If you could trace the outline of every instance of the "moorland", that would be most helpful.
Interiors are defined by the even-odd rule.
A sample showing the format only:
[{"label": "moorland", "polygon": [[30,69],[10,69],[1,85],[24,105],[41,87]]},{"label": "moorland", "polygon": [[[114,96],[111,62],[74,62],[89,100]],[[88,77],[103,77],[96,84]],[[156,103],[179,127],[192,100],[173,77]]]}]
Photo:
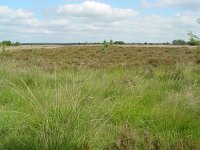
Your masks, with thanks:
[{"label": "moorland", "polygon": [[200,149],[200,51],[197,47],[181,46],[176,47],[168,46],[110,46],[105,49],[100,45],[96,46],[89,46],[84,46],[35,47],[8,49],[0,53],[0,149],[11,150],[17,149],[22,150],[33,150],[46,149],[51,150],[80,149],[106,149],[110,150],[139,149],[153,150],[164,149],[178,149],[182,150],[189,149]]}]

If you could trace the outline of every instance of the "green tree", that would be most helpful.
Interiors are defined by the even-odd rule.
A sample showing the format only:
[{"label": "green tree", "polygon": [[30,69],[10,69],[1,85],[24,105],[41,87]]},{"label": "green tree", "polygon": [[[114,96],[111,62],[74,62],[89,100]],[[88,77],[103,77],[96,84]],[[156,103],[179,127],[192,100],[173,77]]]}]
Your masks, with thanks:
[{"label": "green tree", "polygon": [[198,45],[200,44],[200,42],[198,36],[194,34],[194,33],[190,31],[191,32],[188,32],[189,39],[188,44],[193,46]]},{"label": "green tree", "polygon": [[[191,45],[200,45],[200,40],[198,36],[191,31],[188,32],[189,39],[188,44]],[[198,18],[197,23],[200,24],[200,19],[199,20]]]},{"label": "green tree", "polygon": [[110,45],[109,42],[108,42],[105,40],[104,39],[103,44],[102,51],[105,52],[107,51]]},{"label": "green tree", "polygon": [[187,45],[187,42],[181,39],[176,39],[178,40],[173,40],[172,43],[174,45]]},{"label": "green tree", "polygon": [[110,42],[110,45],[113,45],[113,40],[111,38]]},{"label": "green tree", "polygon": [[117,44],[122,45],[126,43],[123,41],[115,41],[114,44]]},{"label": "green tree", "polygon": [[15,41],[14,46],[20,46],[21,43],[20,42],[16,42]]},{"label": "green tree", "polygon": [[11,41],[9,40],[5,41],[2,41],[2,44],[6,46],[12,46],[13,45]]}]

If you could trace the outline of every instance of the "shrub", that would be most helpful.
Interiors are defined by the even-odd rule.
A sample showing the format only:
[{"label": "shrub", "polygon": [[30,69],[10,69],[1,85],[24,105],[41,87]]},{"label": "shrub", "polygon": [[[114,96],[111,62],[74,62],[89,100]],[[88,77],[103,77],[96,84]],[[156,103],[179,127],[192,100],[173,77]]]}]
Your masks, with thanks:
[{"label": "shrub", "polygon": [[5,40],[1,42],[0,41],[0,45],[11,46],[19,46],[20,44],[20,42],[12,42],[9,40]]},{"label": "shrub", "polygon": [[113,45],[113,40],[111,38],[110,42],[110,45]]},{"label": "shrub", "polygon": [[13,45],[11,41],[9,40],[7,41],[2,41],[2,44],[8,46],[12,46]]},{"label": "shrub", "polygon": [[122,45],[126,43],[123,41],[115,41],[114,44],[117,44]]},{"label": "shrub", "polygon": [[172,43],[174,45],[187,45],[187,42],[181,39],[176,39],[178,40],[173,40]]},{"label": "shrub", "polygon": [[103,46],[102,51],[105,52],[109,49],[107,48],[111,45],[109,45],[110,43],[105,40],[103,42]]},{"label": "shrub", "polygon": [[[193,46],[198,45],[200,45],[200,40],[198,36],[196,35],[191,31],[188,32],[189,39],[188,44]],[[197,23],[200,24],[200,19],[199,20],[198,18]]]},{"label": "shrub", "polygon": [[12,45],[16,46],[20,46],[21,43],[20,42],[16,42]]}]

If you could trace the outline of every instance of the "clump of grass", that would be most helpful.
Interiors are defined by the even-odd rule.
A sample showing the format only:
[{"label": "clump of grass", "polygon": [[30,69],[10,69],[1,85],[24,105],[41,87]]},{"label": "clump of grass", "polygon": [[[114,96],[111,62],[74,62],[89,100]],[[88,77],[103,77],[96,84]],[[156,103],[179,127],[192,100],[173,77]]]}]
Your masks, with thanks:
[{"label": "clump of grass", "polygon": [[177,65],[175,70],[163,67],[151,69],[151,77],[147,76],[143,68],[137,68],[93,69],[87,69],[82,68],[72,69],[69,68],[51,73],[41,71],[39,68],[16,67],[17,63],[8,62],[0,65],[0,149],[59,149],[198,149],[200,145],[200,115],[199,95],[200,87],[200,75],[192,71],[200,66],[197,65]]}]

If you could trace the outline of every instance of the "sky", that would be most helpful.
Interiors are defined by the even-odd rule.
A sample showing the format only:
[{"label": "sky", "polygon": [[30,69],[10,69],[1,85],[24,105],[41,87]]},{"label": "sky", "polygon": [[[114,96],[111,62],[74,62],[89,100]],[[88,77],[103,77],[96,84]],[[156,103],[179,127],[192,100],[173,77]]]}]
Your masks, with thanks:
[{"label": "sky", "polygon": [[5,40],[9,40],[23,42],[39,42],[43,43],[48,42],[64,43],[79,42],[101,42],[104,40],[108,40],[112,39],[113,41],[120,40],[127,42],[151,42],[155,43],[164,42],[170,42],[175,39],[181,39],[188,40],[187,32],[191,31],[200,36],[200,24],[197,23],[197,19],[200,18],[200,0],[122,0],[62,0],[0,0],[0,41]]}]

